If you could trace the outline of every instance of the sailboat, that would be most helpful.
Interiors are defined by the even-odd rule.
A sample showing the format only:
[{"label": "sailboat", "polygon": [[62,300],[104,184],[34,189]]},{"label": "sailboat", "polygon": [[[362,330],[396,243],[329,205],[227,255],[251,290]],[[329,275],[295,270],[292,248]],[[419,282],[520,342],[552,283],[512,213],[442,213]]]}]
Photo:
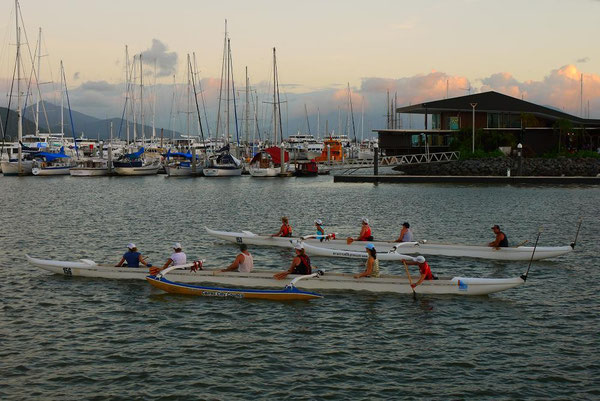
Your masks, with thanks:
[{"label": "sailboat", "polygon": [[133,153],[125,154],[115,161],[113,163],[115,173],[119,175],[129,176],[150,175],[156,175],[161,165],[160,160],[155,159],[151,161],[145,160],[144,156],[145,148],[143,147],[138,151]]},{"label": "sailboat", "polygon": [[20,84],[21,80],[21,45],[20,41],[21,35],[21,29],[19,25],[20,15],[20,9],[18,0],[15,0],[16,32],[17,43],[16,48],[16,57],[17,83],[16,87],[17,93],[17,133],[19,146],[16,159],[12,158],[7,161],[2,161],[1,164],[2,171],[5,176],[10,175],[32,175],[33,161],[34,160],[23,158],[23,147],[22,143],[23,133],[23,125],[21,90]]},{"label": "sailboat", "polygon": [[34,154],[34,159],[32,171],[32,175],[39,176],[69,175],[69,171],[73,164],[70,159],[72,158],[64,153],[64,145],[58,153],[40,152]]},{"label": "sailboat", "polygon": [[[284,150],[282,156],[283,144],[281,148],[274,146],[257,153],[251,161],[249,171],[253,177],[273,177],[278,176],[280,172],[284,174],[287,169],[284,164],[289,161],[289,153]],[[276,49],[273,47],[273,127],[274,143],[278,143],[277,141],[278,125],[281,132],[281,120],[278,79],[276,57]]]},{"label": "sailboat", "polygon": [[[232,75],[233,77],[230,40],[228,36],[227,25],[225,25],[225,42],[222,72],[225,72],[226,80],[226,99],[225,103],[226,109],[225,133],[226,145],[217,152],[217,154],[208,159],[207,163],[203,170],[204,175],[208,177],[241,176],[243,167],[241,161],[230,154],[230,98],[230,94],[233,94],[234,106],[234,114],[237,118],[235,111],[235,89],[232,83]],[[219,114],[222,97],[222,91],[219,100]],[[218,137],[219,122],[220,118],[218,118],[217,125],[217,135]],[[237,121],[236,123],[236,132],[237,130]],[[231,84],[231,93],[230,90],[230,83]]]}]

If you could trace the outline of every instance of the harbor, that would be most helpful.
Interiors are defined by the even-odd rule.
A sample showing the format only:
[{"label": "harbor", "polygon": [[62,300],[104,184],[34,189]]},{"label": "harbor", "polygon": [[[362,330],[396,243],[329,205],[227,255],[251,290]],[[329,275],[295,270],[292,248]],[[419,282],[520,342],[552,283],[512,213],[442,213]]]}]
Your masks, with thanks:
[{"label": "harbor", "polygon": [[600,202],[600,63],[591,44],[572,39],[598,36],[600,1],[575,7],[558,2],[468,2],[343,2],[261,4],[236,0],[225,3],[130,1],[120,3],[12,0],[2,6],[0,57],[0,255],[1,400],[480,400],[590,400],[600,398],[598,342],[600,287],[598,213]]}]

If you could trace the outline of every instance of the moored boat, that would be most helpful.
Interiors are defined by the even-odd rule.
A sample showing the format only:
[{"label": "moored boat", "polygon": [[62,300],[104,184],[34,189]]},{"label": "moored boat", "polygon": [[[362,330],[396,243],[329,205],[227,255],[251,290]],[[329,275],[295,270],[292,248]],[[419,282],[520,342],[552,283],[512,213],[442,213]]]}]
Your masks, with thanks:
[{"label": "moored boat", "polygon": [[78,161],[75,167],[72,167],[69,172],[71,176],[85,177],[96,176],[104,176],[108,175],[108,162],[106,159],[96,158],[91,158]]},{"label": "moored boat", "polygon": [[[525,246],[498,248],[484,246],[428,243],[424,241],[402,245],[402,254],[416,254],[438,256],[479,258],[495,260],[529,261],[532,257],[534,246]],[[303,240],[305,244],[336,250],[360,252],[364,251],[366,242],[354,242],[349,244],[344,240],[328,240],[322,242],[316,239],[304,239],[300,237],[272,237],[268,235],[260,235],[247,231],[237,232],[217,231],[206,228],[208,234],[214,237],[239,244],[244,243],[251,245],[270,246],[292,248],[295,241]],[[540,260],[560,256],[573,251],[575,243],[567,246],[551,247],[537,246],[532,260]],[[388,252],[399,243],[384,241],[371,241],[379,252]]]},{"label": "moored boat", "polygon": [[[382,275],[377,278],[365,278],[355,279],[352,274],[327,272],[319,278],[309,278],[297,283],[297,287],[307,290],[316,291],[332,290],[337,291],[362,291],[378,293],[413,294],[408,277],[399,275]],[[453,295],[485,295],[513,288],[522,285],[525,281],[522,277],[506,278],[490,278],[444,277],[440,276],[438,280],[425,281],[416,288],[416,292],[422,294]],[[29,263],[46,271],[67,276],[94,277],[116,279],[138,279],[145,280],[148,275],[148,270],[141,268],[115,267],[111,265],[102,265],[90,260],[82,259],[76,262],[46,260],[27,256]],[[172,271],[171,275],[180,283],[204,283],[254,288],[281,288],[282,282],[273,278],[274,271],[256,269],[249,273],[233,272],[222,272],[218,270],[201,270],[197,271],[185,270]],[[301,277],[291,275],[288,277]]]},{"label": "moored boat", "polygon": [[[312,256],[337,257],[344,258],[363,259],[367,260],[368,256],[366,251],[359,251],[337,250],[308,244],[303,242],[303,246],[306,252],[307,253]],[[385,261],[415,260],[413,257],[399,253],[398,250],[402,249],[402,246],[412,246],[414,243],[400,243],[393,246],[391,250],[379,252],[377,254],[377,259]],[[366,246],[366,243],[362,244]]]}]

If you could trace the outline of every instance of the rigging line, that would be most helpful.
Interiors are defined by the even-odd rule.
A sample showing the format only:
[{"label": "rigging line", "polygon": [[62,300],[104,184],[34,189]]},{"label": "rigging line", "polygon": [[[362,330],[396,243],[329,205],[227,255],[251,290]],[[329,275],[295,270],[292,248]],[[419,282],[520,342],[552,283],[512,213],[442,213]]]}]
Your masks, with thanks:
[{"label": "rigging line", "polygon": [[232,85],[232,89],[234,108],[234,117],[235,121],[236,137],[238,146],[240,145],[239,138],[238,120],[237,113],[236,100],[235,91],[235,87],[233,69],[233,65],[231,52],[231,48],[229,45],[229,62],[231,79]]},{"label": "rigging line", "polygon": [[12,95],[14,87],[14,83],[15,79],[17,65],[16,58],[15,61],[15,65],[13,71],[13,75],[11,83],[10,93],[7,107],[5,123],[5,127],[3,131],[3,140],[2,149],[3,151],[7,131],[8,131],[9,116],[10,112],[10,108],[12,101]]},{"label": "rigging line", "polygon": [[126,71],[127,78],[126,93],[124,105],[121,120],[119,125],[118,138],[121,139],[121,136],[122,128],[128,103],[129,96],[131,85],[131,76],[134,63],[133,62],[130,71]]},{"label": "rigging line", "polygon": [[355,121],[353,111],[352,94],[350,90],[349,84],[348,82],[349,97],[350,105],[350,109],[351,115],[352,125],[354,136],[354,141],[355,145],[357,143],[356,130],[355,125]]},{"label": "rigging line", "polygon": [[[198,119],[198,120],[200,131],[202,138],[203,144],[206,150],[206,144],[204,136],[203,128],[201,120],[201,116],[198,101],[194,74],[193,73],[191,74],[192,80],[192,84],[194,92],[194,97],[196,108]],[[191,61],[190,61],[188,57],[188,61],[190,70],[192,69]]]},{"label": "rigging line", "polygon": [[76,138],[76,134],[74,128],[74,124],[72,116],[72,113],[68,91],[64,67],[63,68],[63,72],[62,70],[64,84],[65,86],[65,90],[69,111],[69,115],[72,131],[73,132],[74,144],[76,152],[77,158],[79,158]]},{"label": "rigging line", "polygon": [[[276,79],[275,80],[274,85],[276,85],[276,89],[278,106],[279,123],[280,133],[280,138],[283,143],[283,131],[282,126],[281,109],[281,105],[279,87],[279,83],[278,68],[276,62],[274,66],[274,71]],[[277,143],[273,145],[277,146]]]},{"label": "rigging line", "polygon": [[[205,119],[206,123],[207,135],[209,139],[211,137],[209,121],[207,115],[206,105],[203,92],[201,81],[199,78],[198,83],[198,84],[201,96],[204,114]],[[197,71],[196,57],[195,53],[193,53],[194,65],[194,69]],[[196,73],[199,74],[199,72]]]},{"label": "rigging line", "polygon": [[227,54],[227,40],[228,36],[227,29],[227,20],[225,20],[225,31],[224,44],[222,62],[221,75],[219,91],[219,97],[217,113],[216,132],[215,137],[218,141],[219,132],[221,121],[221,107],[222,99],[223,83],[223,79],[225,71],[225,66]]}]

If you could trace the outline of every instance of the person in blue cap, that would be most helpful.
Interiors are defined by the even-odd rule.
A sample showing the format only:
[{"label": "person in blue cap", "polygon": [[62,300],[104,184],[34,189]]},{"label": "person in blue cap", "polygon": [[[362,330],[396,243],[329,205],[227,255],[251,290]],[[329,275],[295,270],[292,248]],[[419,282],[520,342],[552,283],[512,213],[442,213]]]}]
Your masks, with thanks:
[{"label": "person in blue cap", "polygon": [[377,252],[373,244],[370,243],[366,245],[366,249],[368,257],[365,267],[365,271],[361,273],[354,275],[354,278],[369,277],[379,277],[379,262],[377,258]]}]

